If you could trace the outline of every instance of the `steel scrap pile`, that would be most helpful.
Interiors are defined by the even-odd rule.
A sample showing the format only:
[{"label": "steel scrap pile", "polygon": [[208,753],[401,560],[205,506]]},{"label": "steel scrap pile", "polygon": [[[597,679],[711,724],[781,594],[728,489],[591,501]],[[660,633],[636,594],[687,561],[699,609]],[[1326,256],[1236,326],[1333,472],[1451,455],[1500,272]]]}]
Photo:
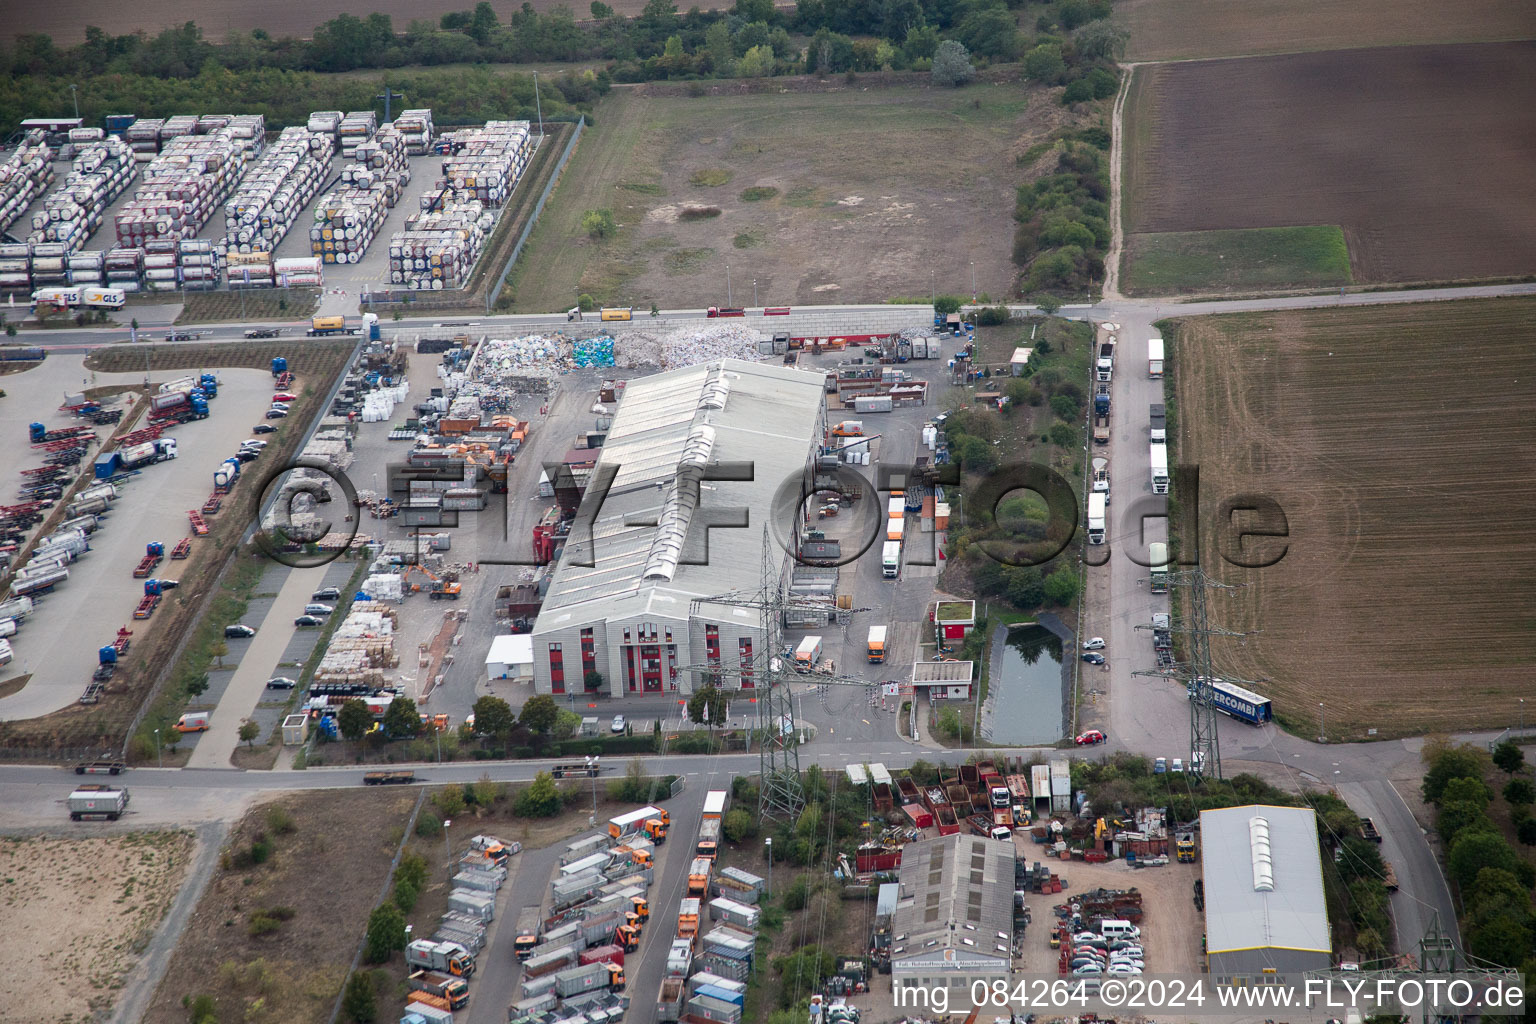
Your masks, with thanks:
[{"label": "steel scrap pile", "polygon": [[768,335],[746,326],[719,323],[701,326],[690,322],[663,333],[636,331],[623,333],[615,346],[618,365],[628,367],[659,366],[665,369],[675,369],[728,358],[756,361],[761,358],[759,344],[770,340]]}]

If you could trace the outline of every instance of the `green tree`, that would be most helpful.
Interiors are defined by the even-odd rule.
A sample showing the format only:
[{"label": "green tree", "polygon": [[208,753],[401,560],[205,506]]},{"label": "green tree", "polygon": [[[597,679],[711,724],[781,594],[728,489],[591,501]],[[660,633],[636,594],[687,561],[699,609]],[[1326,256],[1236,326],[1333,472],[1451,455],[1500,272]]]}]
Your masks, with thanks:
[{"label": "green tree", "polygon": [[1048,433],[1053,444],[1061,448],[1071,448],[1078,444],[1077,431],[1067,423],[1058,423],[1051,426]]},{"label": "green tree", "polygon": [[240,726],[238,732],[239,740],[247,743],[248,748],[253,746],[253,742],[260,735],[260,728],[259,724],[252,720],[246,720]]},{"label": "green tree", "polygon": [[445,819],[451,819],[462,813],[466,805],[464,790],[460,784],[450,784],[445,786],[433,796],[433,801]]},{"label": "green tree", "polygon": [[713,685],[706,685],[698,690],[689,698],[687,709],[690,720],[700,724],[708,723],[713,727],[718,727],[724,723],[727,714],[729,699],[726,692]]},{"label": "green tree", "polygon": [[359,971],[353,973],[348,980],[343,999],[342,1012],[346,1019],[357,1024],[368,1024],[377,1018],[376,995],[372,971]]},{"label": "green tree", "polygon": [[946,316],[958,312],[964,301],[961,297],[950,295],[941,295],[934,298],[934,308],[937,315]]},{"label": "green tree", "polygon": [[1035,46],[1024,59],[1025,76],[1031,80],[1053,85],[1065,72],[1066,66],[1060,45],[1052,42]]},{"label": "green tree", "polygon": [[613,8],[600,0],[593,0],[590,6],[590,11],[592,19],[598,21],[605,21],[614,17],[615,13]]},{"label": "green tree", "polygon": [[589,237],[600,240],[612,237],[617,231],[617,226],[612,209],[591,209],[584,212],[581,218],[581,228]]},{"label": "green tree", "polygon": [[1041,570],[1036,566],[1021,566],[1008,568],[1006,594],[1009,602],[1021,610],[1027,610],[1039,607],[1045,597],[1045,593]]},{"label": "green tree", "polygon": [[404,949],[406,944],[405,919],[399,908],[392,902],[386,902],[374,908],[367,925],[365,957],[368,963],[380,964],[388,962],[393,952]]},{"label": "green tree", "polygon": [[492,5],[486,0],[480,0],[474,10],[467,28],[467,33],[482,45],[487,45],[498,26],[497,19]]},{"label": "green tree", "polygon": [[751,813],[741,808],[734,808],[725,814],[722,820],[722,830],[727,842],[738,843],[757,834],[757,825]]},{"label": "green tree", "polygon": [[[955,35],[968,49],[970,53],[995,60],[1006,61],[1016,59],[1020,46],[1020,39],[1013,12],[1001,7],[992,7],[969,15],[955,28]],[[1056,47],[1057,60],[1061,63],[1060,48]],[[936,53],[935,62],[939,59]]]},{"label": "green tree", "polygon": [[1529,817],[1520,821],[1516,827],[1516,834],[1520,843],[1529,846],[1536,846],[1536,818]]},{"label": "green tree", "polygon": [[704,49],[711,57],[716,75],[728,78],[736,55],[729,26],[724,19],[712,23],[704,34]]},{"label": "green tree", "polygon": [[344,739],[354,742],[361,739],[369,730],[373,724],[373,717],[365,702],[356,698],[351,698],[341,704],[337,715],[339,732]]},{"label": "green tree", "polygon": [[540,771],[528,787],[520,792],[514,802],[514,812],[523,817],[553,817],[559,814],[561,806],[561,796],[552,776],[548,772]]},{"label": "green tree", "polygon": [[1434,803],[1439,801],[1446,785],[1452,778],[1483,778],[1484,754],[1467,744],[1455,745],[1437,744],[1426,748],[1425,756],[1429,766],[1422,787],[1423,796],[1427,802]]},{"label": "green tree", "polygon": [[775,57],[773,49],[767,45],[758,45],[747,50],[738,63],[736,71],[739,77],[750,78],[771,76],[775,68]]},{"label": "green tree", "polygon": [[533,732],[541,734],[547,733],[552,729],[558,718],[559,709],[552,696],[545,694],[540,694],[529,698],[522,707],[518,717],[518,722]]},{"label": "green tree", "polygon": [[391,739],[409,739],[417,736],[421,728],[421,722],[418,709],[414,700],[403,696],[394,698],[386,709],[382,724],[384,730]]},{"label": "green tree", "polygon": [[1494,827],[1486,812],[1484,805],[1480,802],[1447,800],[1440,804],[1437,816],[1437,827],[1442,841],[1448,845],[1462,834],[1494,831]]},{"label": "green tree", "polygon": [[970,60],[970,55],[965,45],[955,40],[945,40],[937,45],[932,58],[931,77],[935,84],[947,86],[958,86],[969,82],[974,76],[975,70]]},{"label": "green tree", "polygon": [[1060,607],[1068,607],[1076,601],[1080,590],[1080,582],[1078,574],[1064,565],[1045,577],[1043,582],[1045,602],[1050,605]]},{"label": "green tree", "polygon": [[1518,859],[1514,851],[1501,836],[1493,832],[1471,832],[1459,836],[1452,841],[1447,859],[1447,867],[1452,878],[1460,887],[1465,888],[1476,878],[1479,872],[1487,867],[1514,872]]},{"label": "green tree", "polygon": [[1493,763],[1507,774],[1512,774],[1520,770],[1524,765],[1525,761],[1523,753],[1519,746],[1511,740],[1505,740],[1497,745],[1492,754]]},{"label": "green tree", "polygon": [[836,969],[834,956],[815,945],[803,946],[793,953],[773,958],[771,964],[776,974],[788,983],[781,986],[781,1001],[788,1007],[797,987],[804,986],[804,990],[817,991],[821,981],[831,976]]},{"label": "green tree", "polygon": [[477,699],[471,709],[475,719],[475,730],[479,733],[498,738],[504,738],[510,734],[517,721],[507,701],[499,697],[487,695]]},{"label": "green tree", "polygon": [[1486,809],[1492,799],[1492,791],[1481,778],[1466,777],[1448,780],[1442,792],[1440,799],[1442,803],[1465,802],[1476,804],[1480,809]]},{"label": "green tree", "polygon": [[930,25],[909,28],[901,47],[909,61],[934,58],[941,41],[938,29]]},{"label": "green tree", "polygon": [[1473,930],[1467,939],[1468,952],[1483,960],[1510,967],[1517,966],[1532,950],[1533,933],[1529,925],[1507,918],[1499,918]]},{"label": "green tree", "polygon": [[217,668],[223,669],[222,659],[229,654],[229,648],[227,643],[223,640],[216,640],[209,646],[209,652],[216,660]]},{"label": "green tree", "polygon": [[1080,401],[1074,400],[1070,395],[1062,394],[1055,394],[1051,399],[1050,403],[1052,410],[1059,418],[1069,421],[1075,420],[1079,415],[1081,406]]}]

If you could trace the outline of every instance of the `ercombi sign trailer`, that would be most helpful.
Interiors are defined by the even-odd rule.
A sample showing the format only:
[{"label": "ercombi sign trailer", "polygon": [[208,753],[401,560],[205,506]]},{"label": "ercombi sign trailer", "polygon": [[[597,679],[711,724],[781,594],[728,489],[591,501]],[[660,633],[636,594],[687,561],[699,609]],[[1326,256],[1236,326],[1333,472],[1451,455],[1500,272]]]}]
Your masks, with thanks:
[{"label": "ercombi sign trailer", "polygon": [[1153,443],[1149,445],[1150,451],[1150,476],[1153,494],[1169,494],[1169,481],[1167,457],[1167,447],[1163,444]]}]

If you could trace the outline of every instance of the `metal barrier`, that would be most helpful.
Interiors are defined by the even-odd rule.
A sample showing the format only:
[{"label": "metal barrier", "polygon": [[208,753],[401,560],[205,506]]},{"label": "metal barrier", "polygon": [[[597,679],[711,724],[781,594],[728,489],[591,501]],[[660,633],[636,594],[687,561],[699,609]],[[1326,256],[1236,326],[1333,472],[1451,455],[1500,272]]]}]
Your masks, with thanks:
[{"label": "metal barrier", "polygon": [[546,203],[556,184],[584,129],[585,120],[583,115],[578,120],[569,140],[546,184],[505,265],[495,284],[486,291],[485,308],[489,313],[502,290],[507,276],[517,260]]}]

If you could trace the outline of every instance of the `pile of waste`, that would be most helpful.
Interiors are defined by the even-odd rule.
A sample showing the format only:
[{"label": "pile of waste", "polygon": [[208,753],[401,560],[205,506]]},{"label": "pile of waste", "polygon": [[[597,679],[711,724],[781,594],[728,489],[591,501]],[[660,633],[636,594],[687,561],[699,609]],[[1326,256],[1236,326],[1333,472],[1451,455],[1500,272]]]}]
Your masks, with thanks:
[{"label": "pile of waste", "polygon": [[728,358],[756,361],[761,358],[760,344],[770,340],[768,335],[751,328],[735,324],[718,323],[701,326],[695,323],[686,323],[662,334],[637,331],[623,333],[617,343],[619,365],[628,367],[659,366],[665,369],[675,369]]}]

